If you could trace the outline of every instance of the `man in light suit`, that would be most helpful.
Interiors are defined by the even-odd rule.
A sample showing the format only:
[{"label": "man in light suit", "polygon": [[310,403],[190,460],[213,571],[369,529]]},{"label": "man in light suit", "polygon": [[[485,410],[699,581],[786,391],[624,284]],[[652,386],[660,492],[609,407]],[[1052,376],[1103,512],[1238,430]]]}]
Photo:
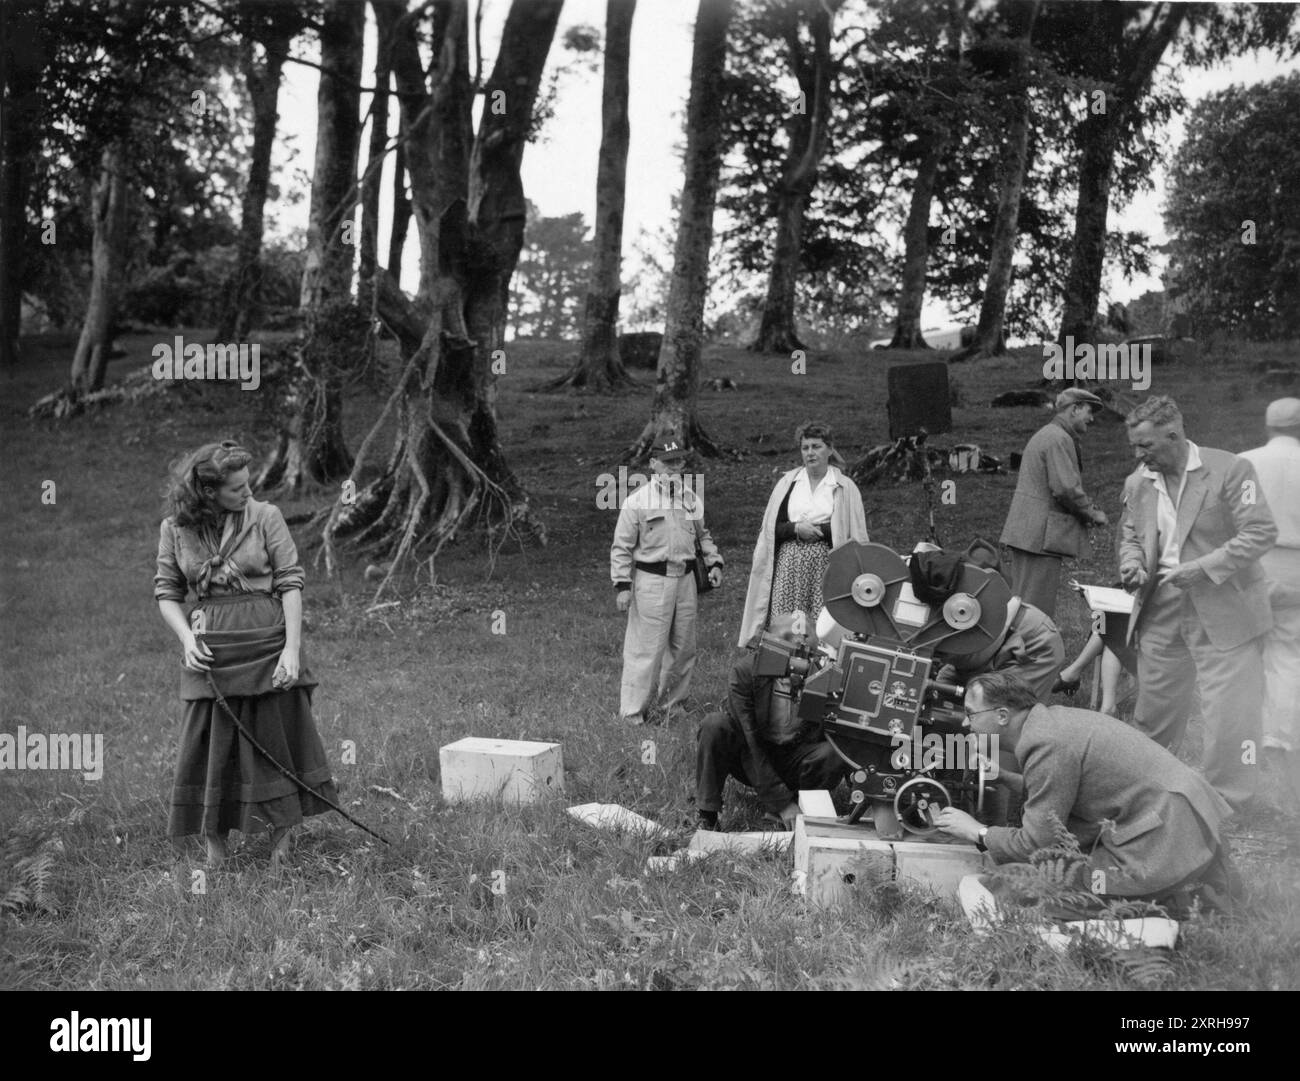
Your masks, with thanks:
[{"label": "man in light suit", "polygon": [[1094,420],[1094,410],[1105,405],[1099,397],[1079,388],[1068,388],[1056,397],[1054,419],[1030,438],[1023,453],[1016,487],[1000,541],[1011,548],[1012,589],[1015,594],[1050,617],[1054,614],[1063,556],[1077,557],[1084,549],[1087,526],[1107,524],[1108,519],[1083,489],[1081,437]]},{"label": "man in light suit", "polygon": [[1263,556],[1260,564],[1268,581],[1275,625],[1263,640],[1265,695],[1263,714],[1263,743],[1266,763],[1271,756],[1291,790],[1292,800],[1300,800],[1300,399],[1288,396],[1269,403],[1264,420],[1269,437],[1266,446],[1243,452],[1241,457],[1251,462],[1279,529],[1277,545]]},{"label": "man in light suit", "polygon": [[1203,765],[1206,778],[1236,810],[1249,812],[1257,799],[1263,677],[1259,638],[1272,627],[1267,584],[1258,560],[1276,541],[1277,529],[1251,463],[1231,453],[1197,446],[1185,437],[1181,413],[1173,399],[1157,395],[1140,404],[1127,419],[1129,441],[1141,466],[1126,480],[1120,543],[1120,576],[1125,587],[1136,592],[1128,636],[1137,645],[1139,690],[1134,720],[1137,727],[1176,753],[1183,740],[1194,688],[1199,689],[1205,722]]},{"label": "man in light suit", "polygon": [[985,826],[966,813],[948,806],[935,820],[941,831],[987,850],[997,863],[1026,862],[1035,851],[1056,845],[1056,821],[1073,833],[1092,866],[1083,887],[1103,897],[1146,899],[1167,905],[1181,916],[1196,897],[1213,908],[1229,909],[1241,885],[1219,830],[1232,811],[1203,777],[1124,722],[1093,711],[1038,704],[1031,690],[1013,674],[1002,672],[976,676],[966,686],[965,711],[972,730],[997,737],[1000,749],[1011,752],[1023,769],[1026,797],[1021,828]]}]

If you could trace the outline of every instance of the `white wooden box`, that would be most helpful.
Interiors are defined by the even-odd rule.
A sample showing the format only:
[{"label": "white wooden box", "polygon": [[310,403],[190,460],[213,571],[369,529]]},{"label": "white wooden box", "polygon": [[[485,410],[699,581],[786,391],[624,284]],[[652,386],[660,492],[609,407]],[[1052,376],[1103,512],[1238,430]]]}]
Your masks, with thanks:
[{"label": "white wooden box", "polygon": [[928,887],[941,895],[956,898],[960,878],[989,869],[993,865],[971,844],[933,839],[891,841],[880,839],[872,827],[842,823],[832,820],[797,817],[794,838],[794,866],[796,881],[801,882],[808,898],[819,906],[830,906],[845,900],[864,873],[877,880],[906,879]]},{"label": "white wooden box", "polygon": [[557,743],[467,737],[439,749],[442,796],[449,804],[478,799],[497,799],[514,803],[531,803],[550,793],[563,793],[564,777],[561,745]]}]

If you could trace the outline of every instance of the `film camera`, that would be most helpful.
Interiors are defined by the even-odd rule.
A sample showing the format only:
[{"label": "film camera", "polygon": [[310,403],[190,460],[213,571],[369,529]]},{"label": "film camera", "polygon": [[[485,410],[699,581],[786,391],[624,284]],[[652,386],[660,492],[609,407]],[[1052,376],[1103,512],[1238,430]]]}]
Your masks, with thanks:
[{"label": "film camera", "polygon": [[851,769],[852,824],[867,814],[881,837],[933,834],[937,812],[951,805],[979,817],[997,771],[997,752],[980,746],[974,733],[964,731],[963,687],[935,679],[942,664],[959,661],[964,668],[981,666],[997,649],[1015,603],[1005,580],[995,571],[966,562],[952,563],[943,601],[935,602],[935,591],[923,588],[930,601],[919,598],[909,562],[882,544],[848,542],[833,551],[822,582],[825,609],[845,633],[836,650],[825,646],[811,650],[766,633],[759,644],[756,674],[789,677],[801,720],[816,725]]}]

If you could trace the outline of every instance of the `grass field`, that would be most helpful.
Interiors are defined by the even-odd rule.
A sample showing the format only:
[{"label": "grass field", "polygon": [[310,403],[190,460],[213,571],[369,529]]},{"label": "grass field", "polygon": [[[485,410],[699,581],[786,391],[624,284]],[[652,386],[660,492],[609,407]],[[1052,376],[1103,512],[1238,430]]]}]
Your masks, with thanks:
[{"label": "grass field", "polygon": [[[607,575],[613,513],[596,509],[595,487],[645,421],[649,388],[614,398],[532,394],[530,387],[563,370],[571,345],[523,342],[510,348],[499,401],[508,454],[548,525],[548,546],[522,551],[506,547],[490,566],[481,540],[468,538],[443,551],[433,581],[407,582],[402,603],[367,613],[370,595],[357,565],[332,584],[311,563],[313,536],[303,533],[307,659],[319,679],[315,714],[346,806],[399,841],[387,850],[334,815],[313,819],[297,838],[293,869],[278,876],[268,870],[266,836],[242,837],[229,870],[209,872],[199,894],[200,843],[176,866],[163,830],[180,706],[176,693],[178,647],[158,616],[151,587],[164,468],[182,449],[227,436],[265,452],[273,434],[257,395],[229,387],[192,388],[59,424],[29,422],[24,410],[63,379],[72,339],[30,340],[23,369],[3,382],[0,552],[3,731],[102,732],[107,761],[101,781],[61,772],[0,772],[0,895],[24,885],[33,902],[0,913],[0,988],[156,988],[1300,988],[1300,850],[1280,826],[1262,825],[1232,836],[1250,896],[1242,916],[1192,920],[1171,956],[1129,956],[1089,946],[1059,957],[1013,928],[974,948],[955,905],[889,883],[862,890],[850,908],[818,913],[792,894],[786,860],[711,858],[664,877],[643,874],[645,857],[674,846],[612,836],[569,820],[559,803],[521,809],[446,807],[439,796],[438,747],[468,734],[562,742],[569,803],[617,802],[675,828],[693,823],[694,723],[724,695],[756,529],[776,474],[797,464],[791,433],[808,416],[830,421],[847,459],[886,439],[885,374],[888,364],[922,357],[892,353],[812,354],[806,375],[791,375],[789,359],[710,348],[704,375],[734,378],[737,390],[701,392],[701,415],[711,435],[735,453],[704,464],[708,523],[728,562],[724,588],[703,602],[692,714],[672,728],[626,729],[616,719],[623,630]],[[1178,368],[1157,367],[1152,390],[1178,397],[1193,441],[1236,451],[1260,443],[1267,392],[1254,389],[1253,363],[1295,356],[1287,347],[1227,346]],[[1021,355],[954,369],[956,441],[974,442],[1006,461],[1046,419],[1038,410],[987,408],[996,392],[1036,383],[1042,356]],[[1016,478],[1012,475],[958,477],[955,505],[936,505],[936,527],[947,545],[998,535]],[[906,551],[927,532],[920,486],[864,490],[872,538]],[[1085,439],[1087,482],[1113,520],[1131,460],[1121,422],[1099,422]],[[169,331],[125,337],[110,380],[144,364]],[[1089,582],[1113,579],[1113,527],[1073,572]],[[1070,596],[1057,613],[1071,656],[1086,637],[1083,606]],[[379,404],[360,393],[348,399],[348,438],[355,449]],[[723,825],[751,825],[758,806],[733,790]],[[656,764],[641,764],[640,741],[656,740]],[[343,740],[357,744],[356,765],[340,763]],[[41,501],[45,480],[55,481],[55,504]],[[505,894],[492,891],[493,871],[504,871]],[[280,506],[289,514],[311,508],[310,500]]]}]

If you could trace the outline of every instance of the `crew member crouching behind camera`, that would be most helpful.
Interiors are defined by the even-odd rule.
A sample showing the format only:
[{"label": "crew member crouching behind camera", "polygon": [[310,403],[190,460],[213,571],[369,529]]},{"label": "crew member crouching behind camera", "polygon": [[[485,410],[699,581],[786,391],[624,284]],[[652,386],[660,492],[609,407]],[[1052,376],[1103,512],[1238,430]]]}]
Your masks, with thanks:
[{"label": "crew member crouching behind camera", "polygon": [[1021,828],[985,826],[966,813],[949,806],[936,819],[940,831],[987,849],[997,863],[1026,862],[1035,851],[1055,845],[1055,820],[1067,827],[1090,858],[1092,878],[1082,886],[1097,895],[1150,900],[1184,912],[1197,895],[1206,906],[1228,910],[1240,886],[1220,830],[1231,809],[1205,779],[1137,729],[1096,711],[1040,705],[1027,685],[1008,672],[975,676],[966,686],[965,711],[974,732],[997,736],[1001,749],[1011,752],[1022,766],[1026,797]]},{"label": "crew member crouching behind camera", "polygon": [[[773,828],[791,828],[799,811],[797,801],[798,790],[832,790],[845,776],[849,767],[814,726],[802,723],[797,715],[798,697],[791,689],[789,677],[755,676],[757,637],[746,655],[737,661],[732,670],[726,708],[703,718],[697,734],[697,775],[696,798],[700,828],[717,830],[726,780],[729,775],[754,788],[765,810],[764,825]],[[809,647],[816,646],[816,636],[809,628],[805,637],[795,633],[806,625],[802,611],[775,616],[768,631],[792,645],[804,640]]]}]

